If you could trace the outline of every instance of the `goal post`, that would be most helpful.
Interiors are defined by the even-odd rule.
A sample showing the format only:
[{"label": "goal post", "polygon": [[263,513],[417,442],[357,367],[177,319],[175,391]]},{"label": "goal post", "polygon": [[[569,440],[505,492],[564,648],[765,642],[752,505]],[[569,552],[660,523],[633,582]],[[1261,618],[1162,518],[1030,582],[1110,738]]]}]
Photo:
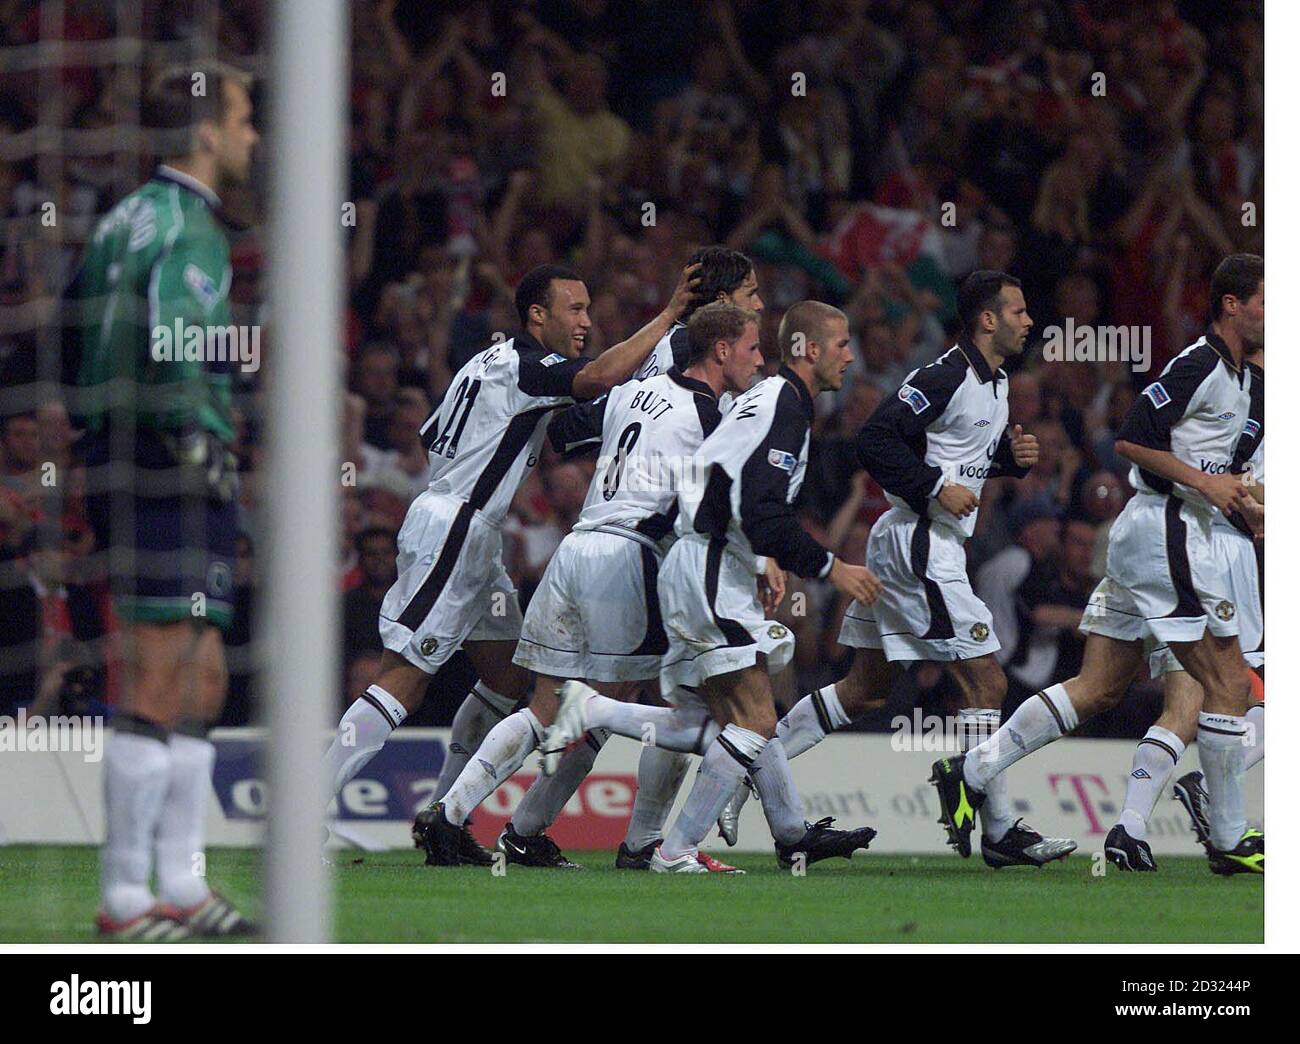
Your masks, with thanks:
[{"label": "goal post", "polygon": [[343,275],[344,119],[348,17],[342,0],[282,0],[274,6],[269,85],[272,113],[265,147],[271,172],[270,306],[272,345],[268,357],[269,468],[264,496],[268,525],[262,576],[266,590],[259,626],[266,732],[264,763],[270,799],[265,851],[268,942],[317,943],[331,940],[332,898],[328,873],[320,857],[326,803],[322,739],[339,679],[337,566],[339,381]]}]

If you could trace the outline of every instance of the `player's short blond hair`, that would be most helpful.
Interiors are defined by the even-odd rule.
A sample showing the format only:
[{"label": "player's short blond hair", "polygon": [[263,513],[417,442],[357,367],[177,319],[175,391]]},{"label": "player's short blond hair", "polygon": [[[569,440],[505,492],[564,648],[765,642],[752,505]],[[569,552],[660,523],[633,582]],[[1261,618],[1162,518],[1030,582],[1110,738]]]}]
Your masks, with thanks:
[{"label": "player's short blond hair", "polygon": [[788,362],[795,357],[795,346],[812,341],[824,346],[830,324],[838,320],[847,320],[845,313],[831,305],[811,300],[805,300],[792,305],[784,314],[778,331],[778,342],[783,362]]}]

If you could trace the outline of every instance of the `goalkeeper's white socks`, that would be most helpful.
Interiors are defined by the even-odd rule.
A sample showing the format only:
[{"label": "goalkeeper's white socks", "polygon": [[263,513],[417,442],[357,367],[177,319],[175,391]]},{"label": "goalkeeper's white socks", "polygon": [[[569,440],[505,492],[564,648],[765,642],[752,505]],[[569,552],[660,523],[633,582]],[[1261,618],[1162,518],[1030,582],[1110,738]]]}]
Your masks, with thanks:
[{"label": "goalkeeper's white socks", "polygon": [[1246,739],[1246,753],[1244,767],[1247,771],[1264,757],[1264,703],[1254,703],[1247,712],[1245,716],[1248,728]]},{"label": "goalkeeper's white socks", "polygon": [[100,858],[100,885],[104,912],[115,921],[128,921],[148,911],[156,902],[149,883],[155,835],[171,778],[172,751],[164,729],[146,720],[124,715],[115,720],[115,730],[106,747],[104,758],[104,788],[106,835]]},{"label": "goalkeeper's white socks", "polygon": [[1207,811],[1211,844],[1221,850],[1229,850],[1236,847],[1247,827],[1241,783],[1245,771],[1247,719],[1243,716],[1203,712],[1199,715],[1197,741],[1208,796]]},{"label": "goalkeeper's white socks", "polygon": [[[1001,841],[1014,823],[1015,817],[1009,796],[1007,780],[1004,774],[1000,773],[989,780],[985,793],[985,801],[978,814],[980,819],[982,835],[993,842]],[[996,733],[1001,721],[1000,709],[976,708],[962,708],[958,710],[959,738],[963,752],[992,737]]]},{"label": "goalkeeper's white socks", "polygon": [[665,838],[660,850],[661,856],[669,860],[697,851],[699,845],[713,827],[722,810],[768,742],[763,736],[734,724],[728,724],[708,747],[692,788],[681,811]]},{"label": "goalkeeper's white socks", "polygon": [[545,729],[529,707],[508,716],[492,728],[471,760],[447,792],[443,800],[446,817],[453,825],[462,826],[472,811],[502,783],[521,767],[529,754],[540,744]]},{"label": "goalkeeper's white socks", "polygon": [[543,833],[555,820],[591,770],[600,750],[610,735],[603,730],[588,730],[580,742],[565,754],[553,776],[538,775],[511,816],[511,821],[518,834],[528,837]]},{"label": "goalkeeper's white socks", "polygon": [[170,736],[171,761],[168,788],[158,824],[155,847],[159,895],[162,900],[183,910],[196,906],[210,895],[205,874],[205,829],[216,749],[205,735],[193,735],[177,731]]},{"label": "goalkeeper's white socks", "polygon": [[718,734],[718,727],[704,707],[696,705],[680,707],[660,707],[622,702],[598,694],[588,697],[586,707],[588,728],[602,728],[612,733],[630,738],[645,744],[687,753],[703,753]]},{"label": "goalkeeper's white socks", "polygon": [[830,733],[849,724],[850,720],[840,704],[834,683],[803,696],[777,724],[776,737],[781,740],[787,758],[794,758],[819,743]]},{"label": "goalkeeper's white socks", "polygon": [[969,751],[964,762],[964,778],[968,785],[986,794],[991,780],[1011,765],[1077,727],[1078,716],[1063,685],[1058,684],[1041,691],[1023,702],[992,736]]},{"label": "goalkeeper's white socks", "polygon": [[335,796],[383,746],[392,731],[405,720],[406,710],[396,698],[377,685],[371,685],[348,709],[342,717],[324,760],[331,794]]},{"label": "goalkeeper's white socks", "polygon": [[447,755],[441,768],[432,801],[440,801],[459,775],[490,729],[512,711],[517,701],[501,695],[480,682],[475,684],[463,701],[453,720],[451,737]]},{"label": "goalkeeper's white socks", "polygon": [[636,852],[661,839],[666,821],[689,765],[689,757],[681,753],[652,746],[642,746],[638,767],[637,790],[625,842],[630,851]]},{"label": "goalkeeper's white socks", "polygon": [[1135,749],[1127,785],[1124,806],[1118,821],[1135,840],[1145,840],[1150,820],[1159,797],[1172,775],[1178,760],[1185,750],[1185,745],[1175,733],[1160,726],[1151,726]]}]

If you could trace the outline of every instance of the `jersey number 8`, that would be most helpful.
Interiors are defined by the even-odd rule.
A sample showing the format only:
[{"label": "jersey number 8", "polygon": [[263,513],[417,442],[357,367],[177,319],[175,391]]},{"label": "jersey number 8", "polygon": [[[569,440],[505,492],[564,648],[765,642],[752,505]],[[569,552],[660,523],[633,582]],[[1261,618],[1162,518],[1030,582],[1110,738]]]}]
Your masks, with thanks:
[{"label": "jersey number 8", "polygon": [[617,494],[627,457],[637,442],[642,427],[640,422],[633,422],[627,426],[619,437],[616,453],[607,470],[603,485],[603,499],[609,501]]}]

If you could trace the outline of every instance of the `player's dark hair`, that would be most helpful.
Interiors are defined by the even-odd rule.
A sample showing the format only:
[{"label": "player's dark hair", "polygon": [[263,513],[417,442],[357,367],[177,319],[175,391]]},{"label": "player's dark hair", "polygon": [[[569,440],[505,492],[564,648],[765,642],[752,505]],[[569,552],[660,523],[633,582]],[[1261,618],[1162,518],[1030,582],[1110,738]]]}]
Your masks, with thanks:
[{"label": "player's dark hair", "polygon": [[534,303],[549,309],[551,301],[551,283],[555,280],[581,281],[580,276],[566,266],[555,264],[543,264],[532,269],[522,278],[515,291],[515,306],[522,327],[527,327],[529,310]]},{"label": "player's dark hair", "polygon": [[810,341],[824,346],[827,324],[833,320],[846,319],[845,313],[831,305],[812,300],[805,300],[793,304],[784,314],[778,332],[778,342],[782,361],[787,363],[802,353],[801,347]]},{"label": "player's dark hair", "polygon": [[[190,64],[172,65],[163,69],[152,79],[143,99],[142,112],[143,122],[147,127],[166,131],[195,130],[202,121],[218,122],[223,118],[225,106],[225,82],[236,82],[251,91],[253,79],[249,74],[228,63],[211,60]],[[184,154],[190,151],[190,145],[162,143],[158,152],[165,158]]]},{"label": "player's dark hair", "polygon": [[1221,317],[1223,309],[1223,297],[1230,294],[1243,302],[1253,296],[1264,277],[1264,262],[1262,257],[1252,254],[1241,253],[1226,256],[1217,266],[1212,276],[1210,292],[1212,318],[1216,320]]},{"label": "player's dark hair", "polygon": [[962,283],[958,292],[958,315],[963,335],[970,336],[980,315],[986,310],[997,310],[1000,304],[1000,293],[1004,287],[1021,288],[1020,280],[1004,272],[988,270],[978,270],[971,273]]},{"label": "player's dark hair", "polygon": [[759,323],[759,317],[756,312],[732,304],[726,301],[715,301],[700,306],[691,317],[688,323],[688,366],[693,365],[706,358],[711,348],[721,339],[732,343],[741,337],[749,323]]},{"label": "player's dark hair", "polygon": [[700,280],[695,293],[694,301],[699,303],[689,306],[682,318],[686,321],[701,306],[716,301],[720,295],[728,296],[736,291],[754,269],[753,261],[743,253],[729,248],[714,245],[697,250],[687,259],[687,266],[698,263],[701,267],[698,276]]}]

